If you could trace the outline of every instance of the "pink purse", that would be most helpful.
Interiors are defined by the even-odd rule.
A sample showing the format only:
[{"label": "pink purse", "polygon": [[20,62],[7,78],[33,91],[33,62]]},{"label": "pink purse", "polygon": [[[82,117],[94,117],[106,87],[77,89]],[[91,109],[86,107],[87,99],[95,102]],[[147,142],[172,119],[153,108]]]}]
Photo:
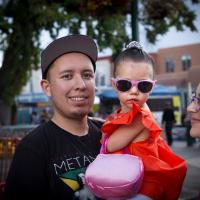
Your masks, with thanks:
[{"label": "pink purse", "polygon": [[132,197],[137,194],[140,188],[142,183],[144,170],[142,161],[139,157],[128,154],[104,154],[105,150],[103,144],[102,146],[101,153],[97,156],[95,160],[90,164],[86,170],[85,179],[86,185],[91,192],[96,196],[100,198],[112,200],[123,200]]}]

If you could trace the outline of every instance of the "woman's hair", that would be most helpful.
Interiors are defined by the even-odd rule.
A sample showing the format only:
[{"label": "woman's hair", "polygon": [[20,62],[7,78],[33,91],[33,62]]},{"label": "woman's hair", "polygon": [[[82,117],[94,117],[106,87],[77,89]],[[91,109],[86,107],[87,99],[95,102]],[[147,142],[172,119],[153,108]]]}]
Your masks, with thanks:
[{"label": "woman's hair", "polygon": [[114,62],[114,69],[113,74],[115,78],[116,74],[117,66],[123,61],[131,60],[135,62],[143,62],[143,61],[150,64],[152,67],[154,72],[155,64],[153,57],[151,56],[143,50],[141,45],[137,42],[135,41],[133,41],[129,43],[123,51],[119,53],[119,54],[116,58]]}]

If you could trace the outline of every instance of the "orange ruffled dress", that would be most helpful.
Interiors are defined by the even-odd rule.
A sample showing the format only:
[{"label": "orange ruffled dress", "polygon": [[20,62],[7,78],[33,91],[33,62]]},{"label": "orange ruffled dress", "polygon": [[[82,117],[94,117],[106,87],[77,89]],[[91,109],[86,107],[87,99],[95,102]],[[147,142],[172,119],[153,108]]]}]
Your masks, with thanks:
[{"label": "orange ruffled dress", "polygon": [[[113,114],[108,117],[105,123],[102,127],[102,131],[104,134],[108,134],[107,137],[115,131],[120,125],[131,124],[134,120],[137,114],[141,112],[142,118],[142,122],[145,127],[150,130],[150,136],[147,140],[135,142],[130,143],[128,147],[130,154],[141,157],[144,165],[144,177],[142,186],[139,193],[143,194],[150,197],[154,200],[177,200],[180,194],[182,186],[186,173],[187,169],[185,161],[174,153],[160,136],[162,130],[156,123],[153,117],[151,112],[145,109],[141,108],[136,104],[133,104],[132,110],[126,114],[120,113],[120,109]],[[122,152],[116,152],[121,154]]]}]

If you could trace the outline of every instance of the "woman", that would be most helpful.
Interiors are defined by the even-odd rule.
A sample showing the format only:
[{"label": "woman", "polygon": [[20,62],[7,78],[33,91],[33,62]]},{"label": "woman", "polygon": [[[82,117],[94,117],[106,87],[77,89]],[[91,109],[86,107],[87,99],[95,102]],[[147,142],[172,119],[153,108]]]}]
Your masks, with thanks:
[{"label": "woman", "polygon": [[191,101],[192,102],[188,105],[187,110],[190,115],[191,119],[191,126],[190,135],[195,138],[200,138],[200,82],[196,90],[196,92],[194,96],[192,96]]}]

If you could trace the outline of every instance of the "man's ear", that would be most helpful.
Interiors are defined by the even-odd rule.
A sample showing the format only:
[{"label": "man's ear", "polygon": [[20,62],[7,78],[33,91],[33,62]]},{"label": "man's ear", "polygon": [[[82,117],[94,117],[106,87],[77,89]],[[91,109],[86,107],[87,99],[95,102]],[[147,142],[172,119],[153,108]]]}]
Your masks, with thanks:
[{"label": "man's ear", "polygon": [[47,96],[50,97],[51,95],[50,84],[48,80],[44,79],[42,79],[40,83],[41,87],[42,87],[42,89]]}]

